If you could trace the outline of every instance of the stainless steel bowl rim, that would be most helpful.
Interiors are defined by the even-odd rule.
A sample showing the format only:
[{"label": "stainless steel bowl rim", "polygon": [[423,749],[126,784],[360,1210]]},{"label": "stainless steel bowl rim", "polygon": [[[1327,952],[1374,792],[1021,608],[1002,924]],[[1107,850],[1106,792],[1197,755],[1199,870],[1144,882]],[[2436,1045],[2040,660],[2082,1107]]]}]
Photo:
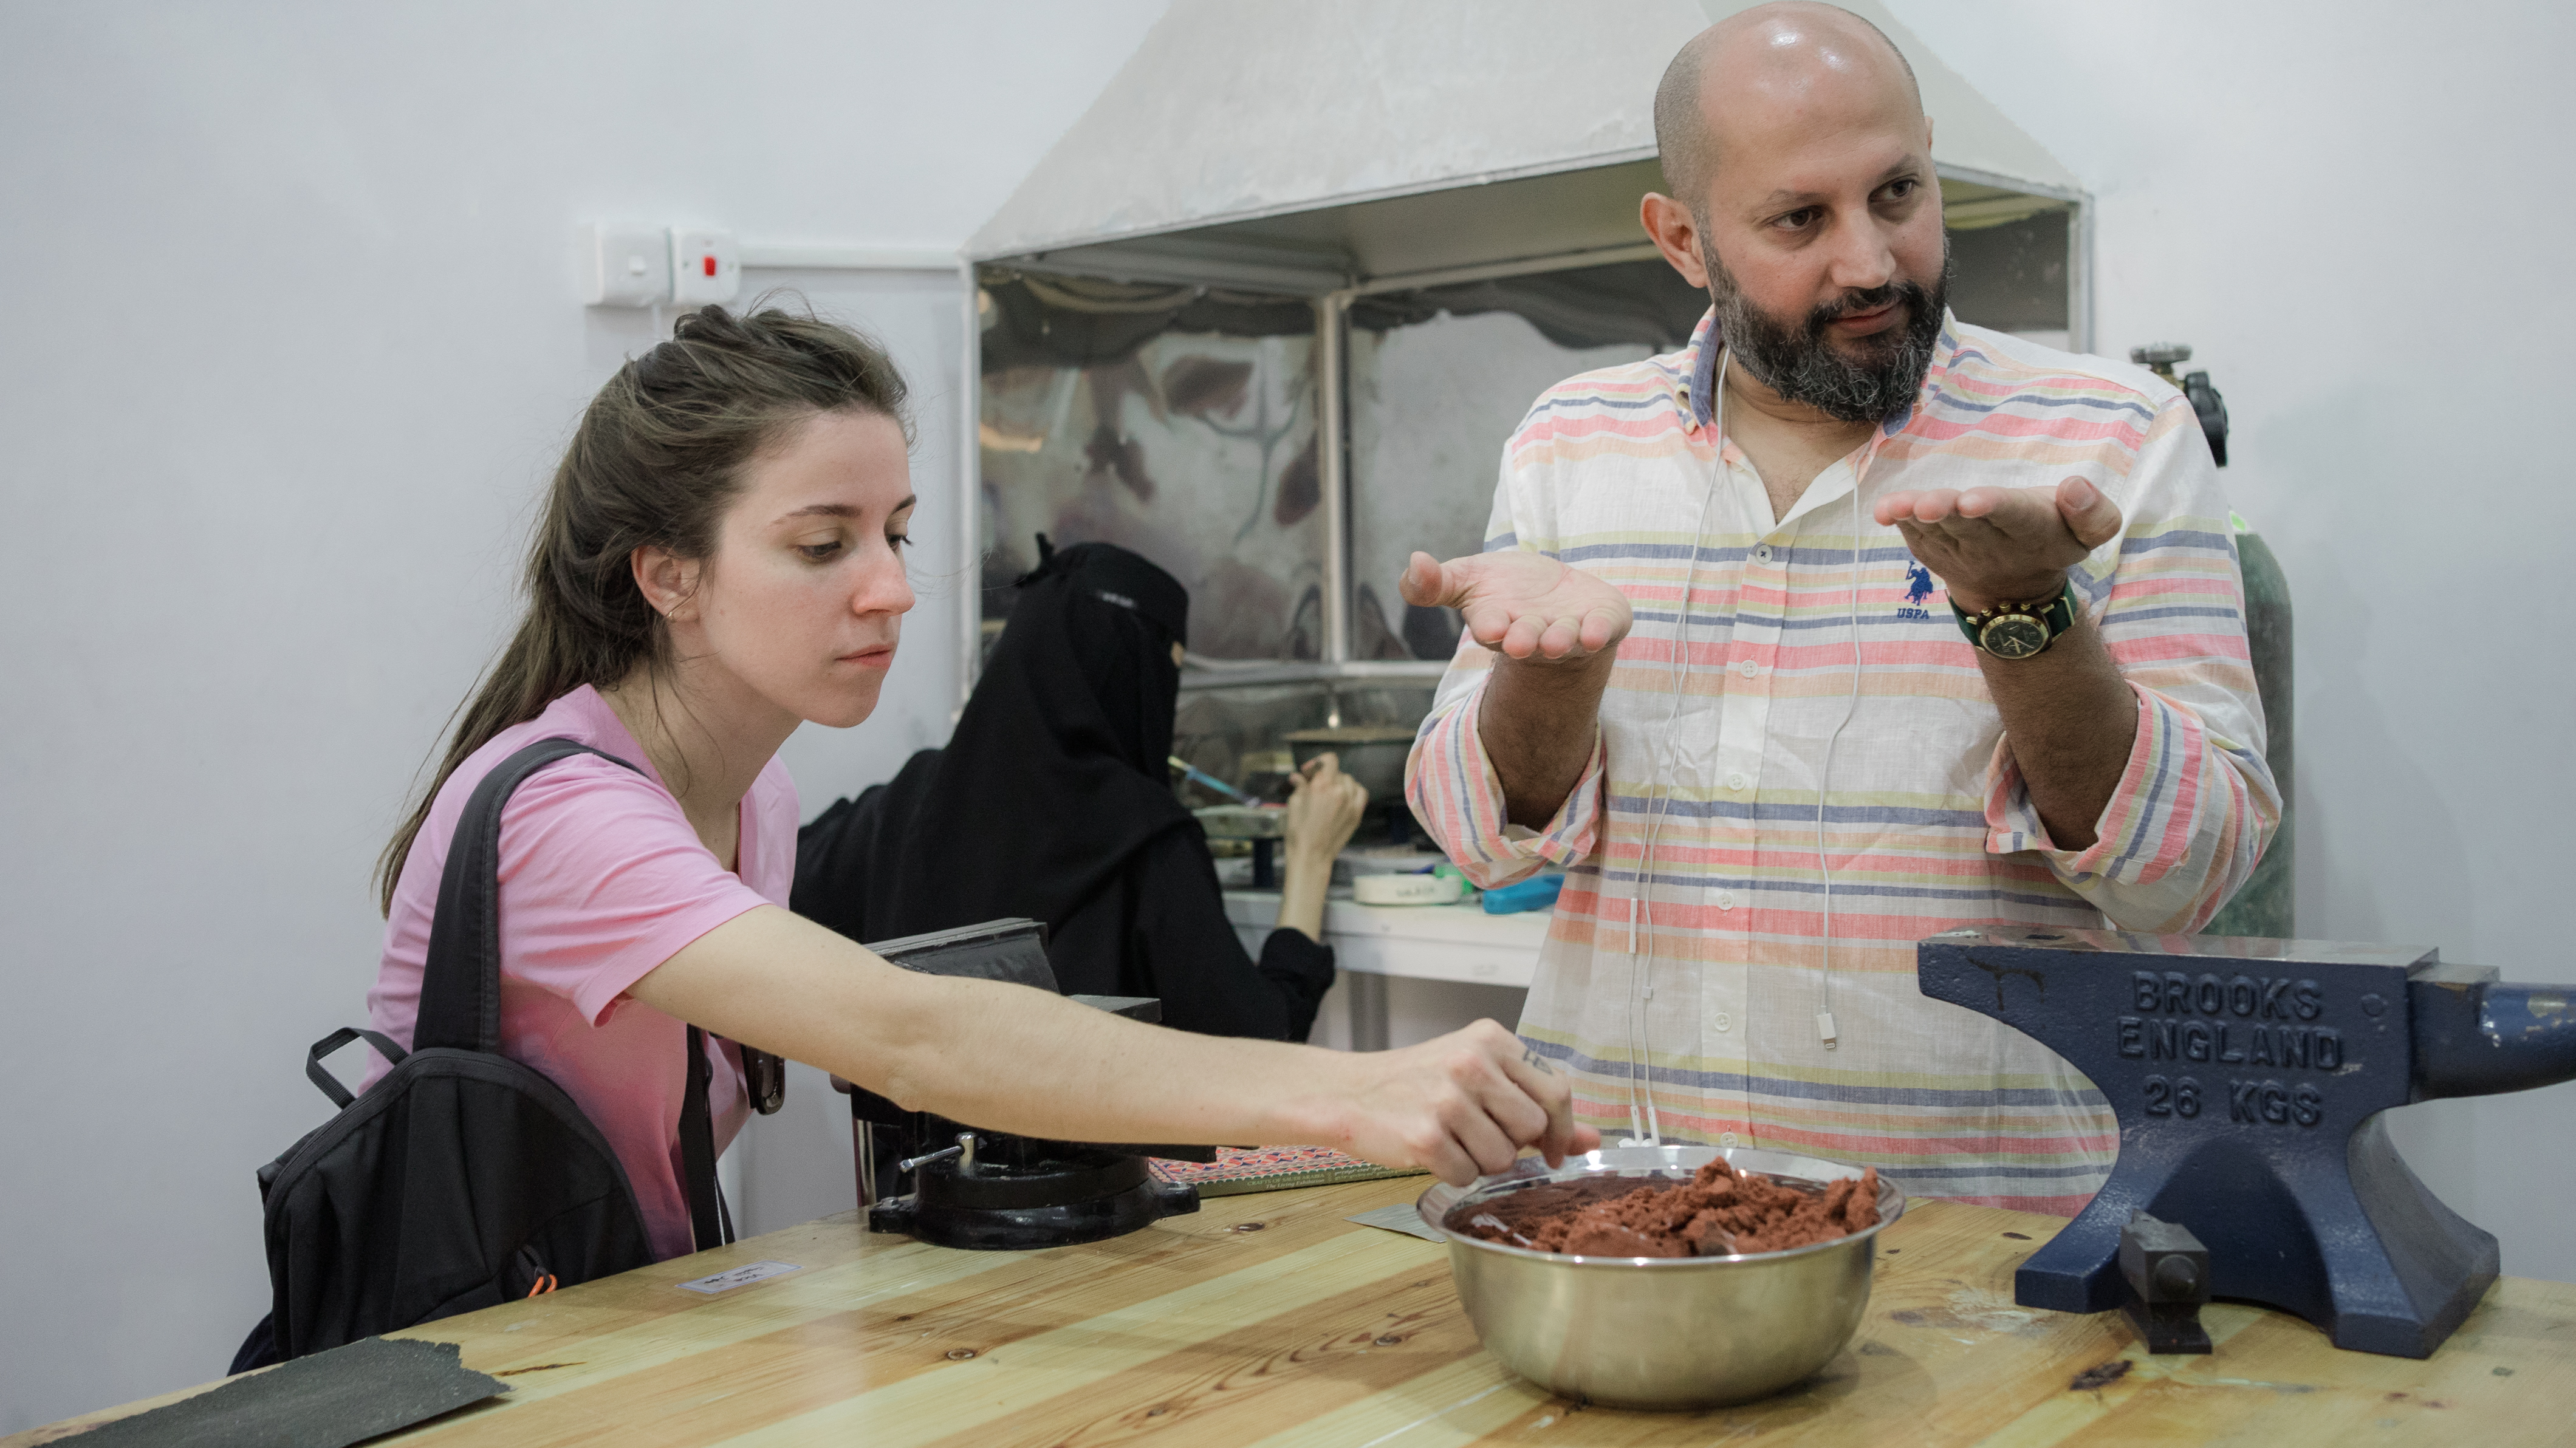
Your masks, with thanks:
[{"label": "stainless steel bowl rim", "polygon": [[[1642,1176],[1662,1175],[1675,1183],[1688,1178],[1669,1176],[1677,1161],[1623,1163],[1601,1159],[1636,1152],[1706,1152],[1698,1163],[1743,1153],[1810,1163],[1834,1170],[1836,1177],[1739,1167],[1769,1175],[1795,1175],[1805,1180],[1833,1180],[1840,1176],[1859,1177],[1862,1168],[1824,1159],[1752,1148],[1674,1148],[1608,1148],[1568,1160],[1563,1168],[1547,1169],[1540,1158],[1525,1158],[1509,1172],[1483,1177],[1463,1191],[1438,1182],[1416,1199],[1417,1216],[1449,1241],[1469,1248],[1514,1258],[1584,1267],[1673,1271],[1706,1270],[1786,1259],[1843,1248],[1870,1239],[1902,1216],[1910,1200],[1902,1188],[1884,1174],[1879,1177],[1880,1221],[1873,1226],[1829,1240],[1774,1252],[1673,1258],[1606,1256],[1554,1253],[1510,1246],[1450,1230],[1444,1222],[1449,1212],[1486,1188],[1535,1181],[1562,1181],[1597,1175]],[[1428,1208],[1430,1198],[1444,1191],[1457,1191],[1457,1198],[1436,1215]]]}]

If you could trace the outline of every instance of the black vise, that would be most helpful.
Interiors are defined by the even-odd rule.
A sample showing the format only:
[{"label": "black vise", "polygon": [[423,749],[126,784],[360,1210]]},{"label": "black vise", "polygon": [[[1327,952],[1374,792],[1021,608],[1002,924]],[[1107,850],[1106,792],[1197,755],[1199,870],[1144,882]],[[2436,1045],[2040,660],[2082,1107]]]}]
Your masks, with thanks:
[{"label": "black vise", "polygon": [[[1037,1246],[1097,1238],[1067,1235],[1066,1214],[1094,1226],[1124,1222],[1122,1232],[1159,1217],[1198,1210],[1195,1190],[1149,1182],[1142,1156],[1213,1162],[1215,1150],[1202,1146],[1070,1143],[985,1131],[928,1112],[913,1110],[835,1075],[832,1087],[850,1097],[857,1202],[867,1210],[871,1231],[916,1232],[923,1193],[952,1204],[961,1196],[1007,1220],[972,1241],[945,1240],[955,1246]],[[893,965],[925,974],[996,981],[1056,992],[1060,987],[1046,952],[1046,927],[1037,921],[1014,917],[869,944],[868,948]],[[1069,1000],[1149,1023],[1160,1021],[1159,999],[1072,994]],[[963,1174],[935,1159],[964,1154],[955,1145],[967,1131],[977,1136],[981,1174]],[[1085,1193],[1119,1199],[1116,1209],[1084,1213],[1083,1203],[1065,1199]],[[925,1158],[910,1194],[902,1193],[902,1162]],[[1043,1183],[1028,1179],[1032,1162],[1048,1163]]]},{"label": "black vise", "polygon": [[2091,1204],[2016,1272],[2016,1301],[2025,1306],[2089,1314],[2122,1305],[2121,1232],[2136,1211],[2185,1228],[2207,1246],[2209,1293],[2279,1307],[2319,1325],[2339,1348],[2427,1358],[2469,1313],[2498,1273],[2496,1238],[2453,1213],[2405,1165],[2387,1136],[2380,1113],[2414,1101],[2540,1087],[2576,1077],[2576,988],[2498,983],[2493,969],[2440,964],[2437,951],[2314,942],[2069,930],[1961,929],[1919,942],[1920,991],[1999,1020],[2049,1046],[2092,1080],[2119,1118],[2117,1165]]}]

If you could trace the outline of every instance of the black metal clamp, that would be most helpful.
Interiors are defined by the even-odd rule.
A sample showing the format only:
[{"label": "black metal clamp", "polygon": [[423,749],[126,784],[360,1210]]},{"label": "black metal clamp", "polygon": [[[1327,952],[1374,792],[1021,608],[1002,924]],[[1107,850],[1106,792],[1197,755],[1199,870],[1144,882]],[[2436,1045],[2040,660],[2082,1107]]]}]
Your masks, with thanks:
[{"label": "black metal clamp", "polygon": [[2210,1300],[2209,1252],[2189,1230],[2133,1209],[2129,1223],[2121,1229],[2118,1261],[2131,1294],[2122,1303],[2123,1312],[2151,1354],[2208,1354],[2213,1345],[2199,1318],[2199,1309]]}]

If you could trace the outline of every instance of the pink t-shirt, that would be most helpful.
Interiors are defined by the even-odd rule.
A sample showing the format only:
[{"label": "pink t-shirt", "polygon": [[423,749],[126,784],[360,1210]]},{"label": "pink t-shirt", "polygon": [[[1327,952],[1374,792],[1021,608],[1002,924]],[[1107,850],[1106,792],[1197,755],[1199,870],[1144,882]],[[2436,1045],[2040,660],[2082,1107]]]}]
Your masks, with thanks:
[{"label": "pink t-shirt", "polygon": [[[501,1053],[544,1074],[569,1095],[615,1150],[634,1188],[657,1259],[687,1254],[693,1244],[677,1139],[685,1088],[686,1023],[623,995],[635,982],[705,932],[761,904],[787,905],[792,881],[798,809],[784,765],[772,758],[741,803],[739,873],[726,871],[698,837],[638,744],[595,690],[585,685],[555,700],[538,719],[506,729],[462,763],[441,788],[400,874],[369,1010],[373,1026],[409,1050],[441,873],[463,804],[491,768],[531,741],[570,738],[636,764],[641,774],[596,757],[577,756],[550,764],[522,782],[503,811],[500,841]],[[722,1152],[748,1117],[737,1048],[710,1039],[710,1101],[716,1147]],[[387,1069],[376,1059],[368,1085]]]}]

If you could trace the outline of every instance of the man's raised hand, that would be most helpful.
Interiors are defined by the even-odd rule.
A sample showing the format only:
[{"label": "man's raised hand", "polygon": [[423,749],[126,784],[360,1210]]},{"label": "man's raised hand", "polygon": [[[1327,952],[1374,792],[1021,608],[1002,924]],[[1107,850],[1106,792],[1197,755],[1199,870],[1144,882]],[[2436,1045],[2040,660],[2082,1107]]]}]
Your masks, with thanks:
[{"label": "man's raised hand", "polygon": [[1893,492],[1879,499],[1872,510],[1877,522],[1897,527],[1917,560],[1943,581],[1957,606],[1973,613],[2007,602],[2039,602],[2054,596],[2063,585],[2065,571],[2122,531],[2122,511],[2098,489],[2080,477],[2067,477],[2055,489],[1986,487]]},{"label": "man's raised hand", "polygon": [[1580,660],[1613,650],[1633,624],[1629,602],[1619,590],[1599,578],[1537,553],[1514,549],[1468,556],[1442,563],[1415,551],[1401,580],[1401,593],[1409,604],[1458,609],[1470,637],[1514,660],[1556,663]]}]

